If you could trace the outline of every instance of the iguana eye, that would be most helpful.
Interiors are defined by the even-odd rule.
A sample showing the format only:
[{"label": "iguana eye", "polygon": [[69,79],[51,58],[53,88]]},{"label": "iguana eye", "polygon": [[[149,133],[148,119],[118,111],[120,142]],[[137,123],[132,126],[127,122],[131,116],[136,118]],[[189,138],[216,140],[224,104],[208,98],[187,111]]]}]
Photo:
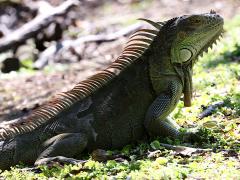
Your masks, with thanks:
[{"label": "iguana eye", "polygon": [[180,55],[179,53],[180,59],[182,62],[185,62],[191,59],[192,55],[193,57],[192,51],[188,50],[190,49],[184,48],[182,49],[180,49]]}]

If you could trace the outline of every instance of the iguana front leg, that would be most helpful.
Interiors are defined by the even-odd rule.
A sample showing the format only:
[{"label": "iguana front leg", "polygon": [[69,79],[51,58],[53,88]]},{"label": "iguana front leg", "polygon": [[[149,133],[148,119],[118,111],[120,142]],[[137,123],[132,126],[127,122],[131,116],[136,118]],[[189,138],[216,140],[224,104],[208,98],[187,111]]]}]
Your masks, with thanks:
[{"label": "iguana front leg", "polygon": [[159,136],[170,136],[175,138],[179,136],[180,132],[179,133],[180,126],[168,116],[173,111],[177,104],[180,98],[182,93],[183,87],[181,82],[175,79],[165,84],[165,87],[167,84],[167,88],[164,91],[160,92],[158,96],[150,106],[146,114],[145,125],[146,128],[150,135]]},{"label": "iguana front leg", "polygon": [[[43,148],[42,146],[43,151],[39,156],[34,165],[38,165],[47,164],[50,162],[55,161],[63,163],[68,163],[75,164],[81,162],[81,160],[73,159],[73,157],[77,156],[86,148],[88,140],[86,135],[82,133],[63,133],[65,134],[60,134],[51,138],[43,143]],[[66,156],[68,157],[63,157]]]}]

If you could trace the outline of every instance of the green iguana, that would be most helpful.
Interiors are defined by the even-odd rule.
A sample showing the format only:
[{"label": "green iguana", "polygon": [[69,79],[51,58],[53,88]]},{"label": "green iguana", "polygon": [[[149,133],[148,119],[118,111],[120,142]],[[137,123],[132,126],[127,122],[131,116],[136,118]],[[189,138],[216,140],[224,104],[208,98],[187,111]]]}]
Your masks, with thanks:
[{"label": "green iguana", "polygon": [[208,49],[216,41],[223,31],[223,18],[213,11],[209,13],[194,15],[186,15],[174,18],[164,22],[155,22],[143,19],[155,27],[157,29],[142,29],[134,33],[131,37],[120,56],[106,69],[77,84],[72,90],[62,93],[37,109],[33,111],[30,115],[21,119],[0,124],[0,169],[6,169],[21,162],[28,164],[33,164],[37,165],[46,163],[56,159],[67,162],[75,162],[74,160],[80,159],[82,150],[92,151],[99,148],[103,149],[116,148],[120,148],[127,144],[134,142],[148,136],[170,136],[174,138],[180,137],[179,127],[169,116],[176,106],[183,93],[185,106],[191,106],[192,88],[192,68],[196,61],[198,56]]}]

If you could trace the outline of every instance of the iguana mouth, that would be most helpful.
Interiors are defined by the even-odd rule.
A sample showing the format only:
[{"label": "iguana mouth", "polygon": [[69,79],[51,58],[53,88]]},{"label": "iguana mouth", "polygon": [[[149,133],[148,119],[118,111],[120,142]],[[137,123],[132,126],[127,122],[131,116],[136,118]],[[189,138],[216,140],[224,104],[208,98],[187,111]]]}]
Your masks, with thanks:
[{"label": "iguana mouth", "polygon": [[[201,49],[197,55],[198,58],[197,59],[202,56],[203,56],[204,51],[205,52],[207,53],[210,47],[211,50],[213,46],[213,45],[218,43],[216,42],[221,39],[223,35],[224,31],[222,27],[216,34],[217,35],[215,35],[207,42],[208,43],[204,45]],[[213,27],[214,28],[218,26],[222,26],[222,24],[219,24]]]}]

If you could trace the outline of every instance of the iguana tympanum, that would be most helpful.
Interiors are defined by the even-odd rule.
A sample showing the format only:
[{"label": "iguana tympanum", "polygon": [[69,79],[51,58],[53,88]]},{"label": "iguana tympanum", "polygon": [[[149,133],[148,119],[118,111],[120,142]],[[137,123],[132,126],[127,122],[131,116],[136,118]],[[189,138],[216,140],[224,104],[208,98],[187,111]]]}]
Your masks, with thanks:
[{"label": "iguana tympanum", "polygon": [[33,164],[37,165],[46,163],[53,160],[59,159],[67,162],[75,159],[79,159],[82,151],[85,150],[91,151],[99,148],[103,149],[118,148],[141,139],[147,135],[154,136],[170,136],[177,139],[180,135],[179,126],[168,115],[173,111],[183,93],[185,106],[191,106],[192,88],[192,69],[199,55],[209,48],[221,34],[223,30],[223,19],[213,11],[209,13],[194,15],[186,15],[174,18],[164,22],[155,22],[143,19],[155,27],[155,29],[142,29],[133,34],[127,44],[120,56],[106,69],[77,84],[72,90],[60,94],[34,111],[28,116],[16,121],[12,121],[0,124],[0,169],[6,169],[21,162],[28,164]]}]

